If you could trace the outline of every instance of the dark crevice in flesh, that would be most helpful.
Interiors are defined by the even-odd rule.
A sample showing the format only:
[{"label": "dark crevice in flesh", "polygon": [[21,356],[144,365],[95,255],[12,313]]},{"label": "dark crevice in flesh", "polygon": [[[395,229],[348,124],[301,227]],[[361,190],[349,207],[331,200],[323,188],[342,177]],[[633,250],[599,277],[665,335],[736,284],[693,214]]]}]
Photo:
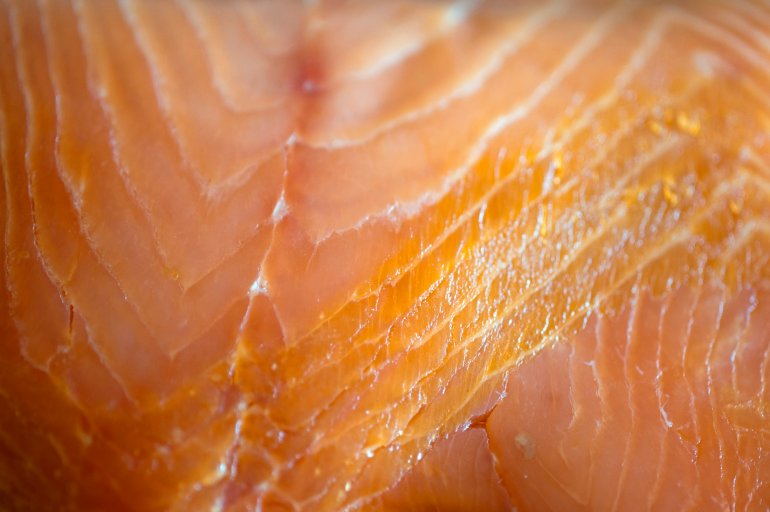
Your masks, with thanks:
[{"label": "dark crevice in flesh", "polygon": [[518,510],[516,511],[526,510],[522,506],[522,502],[512,485],[508,485],[503,478],[503,468],[500,467],[500,463],[492,443],[492,436],[489,435],[489,429],[486,420],[498,405],[494,405],[485,416],[483,431],[487,439],[487,447],[490,457],[492,457],[492,466],[494,469],[497,476],[497,484],[505,491],[505,495],[508,499],[508,503],[510,506],[510,510]]},{"label": "dark crevice in flesh", "polygon": [[494,449],[488,426],[488,419],[500,403],[499,401],[494,405],[485,413],[473,418],[469,428],[478,428],[483,432],[486,438],[487,448],[489,451],[494,471],[497,477],[497,483],[503,490],[507,499],[507,503],[509,510],[521,511],[525,510],[522,506],[522,501],[518,496],[515,489],[509,487],[504,480],[498,457]]},{"label": "dark crevice in flesh", "polygon": [[471,429],[483,429],[486,433],[486,428],[488,419],[499,403],[499,401],[487,411],[481,414],[473,416],[469,419],[466,428]]}]

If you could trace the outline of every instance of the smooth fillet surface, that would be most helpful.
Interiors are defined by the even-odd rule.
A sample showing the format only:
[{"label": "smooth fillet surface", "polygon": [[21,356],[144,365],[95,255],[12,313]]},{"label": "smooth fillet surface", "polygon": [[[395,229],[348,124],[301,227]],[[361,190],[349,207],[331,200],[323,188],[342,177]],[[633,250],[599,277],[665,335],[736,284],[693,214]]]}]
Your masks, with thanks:
[{"label": "smooth fillet surface", "polygon": [[0,258],[0,510],[149,510],[767,510],[770,505],[770,55],[770,3],[758,1],[603,2],[444,2],[125,0],[0,0]]}]

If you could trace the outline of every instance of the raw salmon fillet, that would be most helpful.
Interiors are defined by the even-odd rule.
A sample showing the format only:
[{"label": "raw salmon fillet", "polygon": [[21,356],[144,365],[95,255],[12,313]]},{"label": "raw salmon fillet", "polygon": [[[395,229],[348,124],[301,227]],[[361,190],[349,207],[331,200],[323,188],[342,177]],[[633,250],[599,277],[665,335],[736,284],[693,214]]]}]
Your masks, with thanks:
[{"label": "raw salmon fillet", "polygon": [[0,258],[0,511],[29,511],[554,510],[769,510],[770,497],[770,3],[759,1],[385,2],[342,0],[307,2],[238,0],[0,0]]}]

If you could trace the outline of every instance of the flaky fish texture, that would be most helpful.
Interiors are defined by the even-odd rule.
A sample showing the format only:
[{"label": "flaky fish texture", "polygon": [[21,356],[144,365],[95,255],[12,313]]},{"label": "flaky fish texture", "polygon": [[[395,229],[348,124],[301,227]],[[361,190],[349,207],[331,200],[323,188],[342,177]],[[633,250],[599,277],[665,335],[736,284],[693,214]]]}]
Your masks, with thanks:
[{"label": "flaky fish texture", "polygon": [[239,0],[0,0],[0,429],[0,511],[140,511],[522,510],[769,510],[770,494],[770,7],[767,1],[478,1],[445,2],[334,0],[312,2]]}]

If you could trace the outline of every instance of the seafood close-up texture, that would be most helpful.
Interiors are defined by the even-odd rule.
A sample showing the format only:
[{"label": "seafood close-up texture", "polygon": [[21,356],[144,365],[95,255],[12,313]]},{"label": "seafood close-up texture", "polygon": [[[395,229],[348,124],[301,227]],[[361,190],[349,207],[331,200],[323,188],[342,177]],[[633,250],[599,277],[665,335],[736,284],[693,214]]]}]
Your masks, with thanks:
[{"label": "seafood close-up texture", "polygon": [[146,0],[0,0],[0,486],[0,511],[594,511],[770,511],[770,2],[757,0],[604,1]]}]

